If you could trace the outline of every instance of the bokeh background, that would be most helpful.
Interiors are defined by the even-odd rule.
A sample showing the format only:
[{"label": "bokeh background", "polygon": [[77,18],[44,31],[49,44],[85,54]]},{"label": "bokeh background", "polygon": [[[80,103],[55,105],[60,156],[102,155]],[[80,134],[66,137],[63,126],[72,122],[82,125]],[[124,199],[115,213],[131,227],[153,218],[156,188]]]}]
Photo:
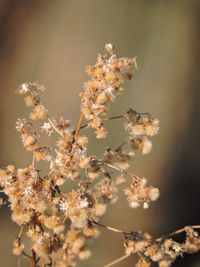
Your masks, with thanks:
[{"label": "bokeh background", "polygon": [[[37,81],[49,89],[43,96],[43,102],[53,117],[59,114],[70,120],[76,125],[80,112],[79,106],[80,102],[79,95],[84,83],[88,78],[84,72],[85,66],[95,62],[97,53],[103,52],[105,43],[113,43],[119,56],[138,57],[139,70],[134,74],[133,79],[125,84],[126,90],[112,106],[111,115],[123,114],[129,107],[141,112],[148,111],[161,120],[161,127],[160,134],[153,138],[153,150],[148,156],[138,156],[131,165],[131,171],[141,176],[148,178],[149,183],[160,188],[161,194],[160,199],[151,205],[148,210],[133,210],[128,207],[124,197],[114,205],[110,206],[106,215],[101,218],[101,223],[125,230],[139,230],[146,231],[157,236],[171,232],[186,225],[199,224],[200,220],[199,208],[200,204],[199,136],[200,132],[199,120],[200,54],[200,0],[170,0],[166,1],[146,0],[57,0],[0,0],[0,123],[1,127],[0,136],[0,165],[14,164],[16,168],[23,167],[30,163],[31,157],[23,148],[14,126],[17,118],[27,116],[29,111],[24,107],[23,101],[15,92],[17,86],[26,81]],[[123,236],[102,230],[102,234],[91,246],[93,253],[89,261],[77,263],[79,267],[99,267],[123,255]],[[3,206],[0,210],[0,266],[4,267],[17,266],[18,260],[12,253],[12,242],[18,231],[18,227],[11,221],[9,209]],[[91,153],[100,153],[106,145],[116,146],[121,143],[124,134],[119,122],[113,122],[109,129],[109,137],[103,141],[96,141],[94,135],[90,132],[92,143],[89,148]],[[177,260],[172,266],[187,266],[195,267],[200,266],[200,254],[189,255]],[[135,257],[133,256],[120,263],[115,267],[123,267],[134,266]],[[22,267],[30,265],[24,258],[20,263]]]}]

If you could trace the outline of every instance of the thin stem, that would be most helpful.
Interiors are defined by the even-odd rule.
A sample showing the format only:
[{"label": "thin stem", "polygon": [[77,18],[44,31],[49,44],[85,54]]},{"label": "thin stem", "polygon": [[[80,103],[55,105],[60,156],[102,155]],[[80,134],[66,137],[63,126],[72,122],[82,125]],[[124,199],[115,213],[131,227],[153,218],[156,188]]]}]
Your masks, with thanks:
[{"label": "thin stem", "polygon": [[[125,117],[125,115],[118,115],[120,116],[115,116],[106,118],[102,118],[102,121],[107,121],[116,119]],[[79,128],[81,129],[85,128],[89,125],[88,124],[91,120],[89,120],[87,124],[84,125]]]},{"label": "thin stem", "polygon": [[122,173],[128,174],[129,175],[132,177],[132,175],[126,171],[109,163],[104,162],[103,164],[108,166],[109,167],[118,171]]},{"label": "thin stem", "polygon": [[33,154],[32,164],[31,165],[33,170],[34,170],[35,164],[35,158]]},{"label": "thin stem", "polygon": [[124,141],[123,143],[118,146],[115,150],[115,151],[119,151],[127,142],[128,141]]},{"label": "thin stem", "polygon": [[52,266],[53,262],[51,257],[48,255],[49,262],[49,266]]},{"label": "thin stem", "polygon": [[111,120],[115,119],[122,118],[126,115],[120,115],[111,117],[107,118],[103,118],[102,120],[104,121]]},{"label": "thin stem", "polygon": [[129,257],[131,254],[126,254],[121,257],[108,264],[104,265],[104,267],[108,267],[112,266],[117,263],[118,263],[123,260]]},{"label": "thin stem", "polygon": [[123,234],[127,233],[119,229],[104,225],[95,221],[92,217],[89,221],[91,223],[95,224],[99,226],[107,229],[118,233],[123,233]]},{"label": "thin stem", "polygon": [[[192,225],[194,226],[188,226],[191,227],[194,229],[200,229],[200,225]],[[189,227],[187,226],[183,228]],[[180,231],[180,230],[179,229],[179,231]]]},{"label": "thin stem", "polygon": [[55,131],[62,137],[63,137],[63,135],[58,128],[57,128],[49,117],[47,117],[49,122]]},{"label": "thin stem", "polygon": [[107,166],[120,172],[125,174],[130,177],[136,179],[134,180],[138,181],[138,177],[130,173],[125,170],[115,166],[109,163],[103,162],[102,163],[102,164],[107,165]]},{"label": "thin stem", "polygon": [[57,169],[53,168],[49,173],[47,177],[47,178],[51,176],[50,175]]},{"label": "thin stem", "polygon": [[[186,231],[186,229],[188,226],[186,226],[182,228],[175,231],[171,233],[158,238],[155,240],[159,241],[165,238],[167,238],[181,233]],[[200,225],[195,225],[191,226],[188,227],[190,227],[194,229],[200,229]]]},{"label": "thin stem", "polygon": [[27,257],[31,259],[32,261],[32,256],[29,255],[23,251],[22,254]]},{"label": "thin stem", "polygon": [[76,142],[79,132],[81,128],[81,127],[84,117],[83,113],[82,113],[79,118],[79,119],[76,129],[74,137],[75,138],[75,142]]},{"label": "thin stem", "polygon": [[63,225],[69,217],[70,216],[66,215],[63,220]]},{"label": "thin stem", "polygon": [[32,255],[30,265],[30,267],[36,267],[36,254],[34,250],[32,248]]},{"label": "thin stem", "polygon": [[[36,261],[36,264],[40,261],[41,258],[39,256]],[[38,266],[36,266],[36,267],[37,267]]]},{"label": "thin stem", "polygon": [[[193,225],[191,226],[186,226],[173,232],[163,236],[156,239],[154,240],[159,241],[161,241],[163,239],[179,234],[183,232],[185,232],[187,227],[190,227],[194,229],[200,229],[200,225]],[[97,222],[92,218],[88,220],[90,221],[89,222],[97,225],[106,229],[116,232],[124,234],[129,234],[130,232],[123,231],[119,229],[118,229],[108,226],[102,224]]]},{"label": "thin stem", "polygon": [[20,228],[19,234],[18,235],[18,239],[20,239],[23,233],[24,227],[24,226],[23,224]]}]

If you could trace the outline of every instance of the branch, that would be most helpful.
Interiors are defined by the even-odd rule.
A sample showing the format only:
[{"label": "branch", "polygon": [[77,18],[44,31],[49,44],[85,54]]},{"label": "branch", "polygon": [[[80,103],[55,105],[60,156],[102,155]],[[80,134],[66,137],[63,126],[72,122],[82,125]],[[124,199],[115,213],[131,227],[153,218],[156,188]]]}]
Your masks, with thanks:
[{"label": "branch", "polygon": [[18,235],[18,239],[21,239],[22,233],[23,235],[24,226],[23,224],[20,228],[19,234]]},{"label": "branch", "polygon": [[[119,116],[115,116],[106,118],[102,118],[102,121],[107,121],[116,119],[125,117],[125,115],[117,115]],[[82,126],[79,128],[82,129],[88,127],[88,124],[91,120],[89,120],[88,123]]]},{"label": "branch", "polygon": [[125,170],[115,166],[109,163],[104,162],[102,161],[101,163],[108,166],[109,167],[118,171],[124,174],[125,174],[131,178],[134,178],[137,182],[139,179],[136,175],[132,174],[129,172],[128,172]]},{"label": "branch", "polygon": [[62,137],[63,137],[63,135],[58,128],[57,128],[49,117],[47,117],[49,122],[55,131]]},{"label": "branch", "polygon": [[193,225],[191,226],[186,226],[173,232],[158,238],[155,240],[159,241],[166,238],[171,237],[175,235],[179,234],[186,231],[185,229],[188,227],[190,227],[194,229],[200,229],[200,225]]},{"label": "branch", "polygon": [[75,138],[75,142],[76,142],[79,132],[81,128],[81,125],[83,121],[84,117],[83,113],[82,113],[79,118],[78,124],[77,125],[74,137]]},{"label": "branch", "polygon": [[[161,241],[166,238],[179,234],[183,232],[185,232],[187,227],[190,227],[194,229],[200,229],[200,225],[194,225],[190,226],[186,226],[171,233],[163,236],[156,239],[154,240],[158,242]],[[88,220],[90,221],[89,222],[93,224],[97,225],[111,231],[123,234],[126,236],[128,234],[133,233],[133,231],[129,232],[121,231],[123,230],[118,229],[108,226],[102,224],[97,222],[92,218]],[[106,265],[104,265],[104,267],[108,267],[112,266],[117,263],[125,259],[131,255],[132,254],[126,254]]]},{"label": "branch", "polygon": [[36,267],[37,262],[36,259],[36,254],[34,250],[32,248],[32,255],[30,265],[30,267]]},{"label": "branch", "polygon": [[118,263],[123,260],[130,256],[132,254],[126,254],[117,259],[108,264],[104,265],[104,267],[108,267],[112,266],[117,263]]},{"label": "branch", "polygon": [[32,256],[29,255],[23,251],[22,254],[27,257],[31,259],[32,261]]},{"label": "branch", "polygon": [[118,229],[108,226],[102,224],[97,222],[92,218],[88,220],[90,221],[89,222],[93,224],[95,224],[99,226],[107,229],[115,232],[126,234],[127,233],[123,231],[119,229]]}]

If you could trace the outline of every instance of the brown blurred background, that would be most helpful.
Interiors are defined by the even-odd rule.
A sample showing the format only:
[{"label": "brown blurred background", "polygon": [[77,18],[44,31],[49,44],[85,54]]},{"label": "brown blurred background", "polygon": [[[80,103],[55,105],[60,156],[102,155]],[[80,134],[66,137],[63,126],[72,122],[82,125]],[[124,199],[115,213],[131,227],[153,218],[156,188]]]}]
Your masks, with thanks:
[{"label": "brown blurred background", "polygon": [[[112,106],[111,115],[118,115],[124,113],[129,107],[142,112],[148,111],[161,120],[161,127],[160,134],[153,138],[153,150],[149,155],[145,156],[138,155],[132,164],[131,169],[134,173],[148,178],[149,183],[160,188],[161,194],[160,199],[151,205],[148,210],[133,210],[128,207],[124,197],[114,205],[110,206],[106,215],[100,219],[102,223],[125,230],[138,230],[147,231],[156,236],[168,233],[185,225],[200,224],[199,206],[200,202],[199,138],[200,128],[199,123],[200,49],[200,0],[171,0],[166,1],[146,0],[57,0],[0,0],[0,123],[1,127],[0,136],[0,165],[14,164],[17,168],[25,166],[30,163],[31,157],[22,147],[18,134],[15,130],[15,122],[18,117],[25,117],[28,113],[23,104],[23,100],[15,93],[17,86],[26,81],[37,81],[49,89],[43,96],[43,102],[53,117],[61,113],[66,119],[71,119],[73,125],[76,125],[80,112],[79,106],[80,102],[78,95],[82,88],[84,82],[88,79],[84,72],[85,66],[95,62],[97,53],[102,52],[105,44],[110,42],[115,45],[119,56],[138,57],[139,69],[130,82],[125,82],[126,90]],[[100,267],[123,255],[123,237],[102,230],[101,236],[91,246],[93,253],[89,261],[79,263],[77,266]],[[17,234],[18,228],[10,219],[10,211],[5,207],[0,209],[0,266],[4,267],[17,266],[18,257],[12,256],[12,241]],[[118,130],[118,122],[112,122],[109,132],[109,137],[104,141],[96,141],[91,133],[93,145],[89,147],[91,153],[100,153],[106,144],[116,146],[122,142],[123,132]],[[200,266],[200,253],[195,255],[189,255],[177,260],[173,266],[187,266],[195,267]],[[133,256],[115,266],[122,267],[134,266],[135,257]],[[23,259],[20,266],[28,266],[28,262]]]}]

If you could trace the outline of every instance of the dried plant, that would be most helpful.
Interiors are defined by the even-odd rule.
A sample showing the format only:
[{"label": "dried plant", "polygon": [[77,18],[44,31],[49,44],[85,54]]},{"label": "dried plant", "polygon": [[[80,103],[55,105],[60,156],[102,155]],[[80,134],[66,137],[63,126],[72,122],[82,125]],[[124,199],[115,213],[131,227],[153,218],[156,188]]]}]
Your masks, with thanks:
[{"label": "dried plant", "polygon": [[[139,258],[136,267],[149,267],[153,261],[161,267],[169,266],[176,258],[184,253],[192,253],[200,250],[200,239],[198,234],[194,229],[200,227],[196,226],[186,227],[166,236],[154,239],[150,234],[137,231],[126,232],[101,224],[98,219],[106,212],[107,204],[117,202],[119,187],[126,179],[130,179],[130,185],[123,189],[130,207],[135,208],[139,207],[148,208],[150,202],[159,199],[159,190],[152,186],[147,186],[147,179],[139,177],[127,171],[131,159],[135,157],[135,150],[141,150],[142,154],[148,154],[153,146],[149,138],[157,134],[159,130],[159,120],[154,118],[148,113],[141,113],[131,109],[122,115],[108,118],[109,103],[114,101],[117,95],[124,90],[122,86],[124,79],[131,79],[131,69],[137,69],[136,58],[116,58],[112,44],[105,44],[105,55],[98,55],[96,65],[86,67],[86,72],[91,78],[86,82],[80,95],[81,101],[81,115],[76,129],[72,129],[69,121],[60,116],[57,120],[49,116],[48,111],[42,103],[40,95],[46,89],[37,83],[23,83],[17,90],[18,94],[23,95],[25,104],[32,109],[30,116],[30,120],[43,120],[40,129],[49,137],[55,133],[58,137],[54,147],[42,146],[39,142],[39,137],[32,122],[29,122],[25,119],[17,119],[16,128],[21,137],[22,143],[26,150],[33,152],[33,159],[30,165],[16,170],[14,166],[10,165],[0,170],[0,183],[2,190],[8,197],[12,214],[12,220],[20,226],[20,231],[13,244],[13,254],[30,258],[30,267],[43,266],[68,267],[76,265],[77,260],[87,260],[91,254],[88,244],[88,240],[95,239],[99,236],[101,227],[124,235],[125,255],[105,266],[110,266],[133,254],[137,254]],[[106,137],[107,132],[104,122],[115,119],[124,119],[124,128],[127,134],[123,143],[115,149],[106,148],[101,158],[87,154],[88,137],[80,134],[83,128],[95,128],[96,139]],[[49,171],[44,175],[37,169],[36,163],[41,160],[49,162]],[[31,239],[31,254],[27,252],[22,240],[25,233]],[[68,180],[73,180],[76,184],[74,190],[65,192],[62,186]],[[182,232],[186,232],[186,240],[182,243],[175,242],[171,237]],[[82,125],[85,118],[86,123]]]}]

